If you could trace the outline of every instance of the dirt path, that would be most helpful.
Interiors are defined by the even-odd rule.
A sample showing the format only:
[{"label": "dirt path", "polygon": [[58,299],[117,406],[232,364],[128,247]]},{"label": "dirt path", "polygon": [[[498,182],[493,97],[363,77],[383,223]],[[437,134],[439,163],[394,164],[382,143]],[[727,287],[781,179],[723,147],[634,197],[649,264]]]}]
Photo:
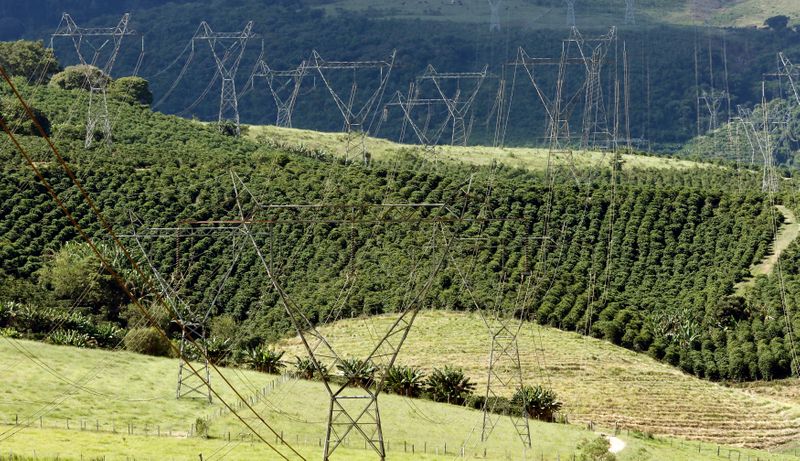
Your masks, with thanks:
[{"label": "dirt path", "polygon": [[741,294],[744,289],[754,283],[754,278],[759,275],[765,275],[771,273],[781,254],[800,234],[800,226],[794,213],[789,209],[782,205],[776,205],[776,209],[782,213],[784,217],[784,222],[779,230],[773,245],[772,251],[763,258],[761,262],[750,267],[751,276],[739,283],[734,287],[737,294]]}]

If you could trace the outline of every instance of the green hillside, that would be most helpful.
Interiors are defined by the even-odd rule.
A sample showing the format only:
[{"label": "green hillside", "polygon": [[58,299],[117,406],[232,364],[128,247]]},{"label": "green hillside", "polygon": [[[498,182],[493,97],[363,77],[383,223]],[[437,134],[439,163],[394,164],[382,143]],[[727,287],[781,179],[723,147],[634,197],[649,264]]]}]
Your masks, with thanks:
[{"label": "green hillside", "polygon": [[[3,398],[0,408],[0,448],[4,456],[11,452],[19,456],[56,457],[68,460],[101,456],[113,460],[129,458],[195,460],[201,452],[209,459],[278,459],[264,444],[251,442],[247,430],[216,401],[211,406],[201,399],[174,400],[174,390],[177,360],[154,358],[123,352],[85,350],[3,338],[0,342],[0,369],[14,368],[13,379],[4,381]],[[381,410],[391,459],[452,459],[464,444],[466,459],[520,459],[522,450],[508,421],[504,421],[487,444],[482,444],[472,429],[481,419],[481,412],[455,406],[386,395],[381,397]],[[324,435],[324,415],[327,410],[327,397],[321,384],[226,368],[222,372],[249,398],[259,397],[254,408],[307,459],[318,458],[320,451],[317,440]],[[626,444],[618,460],[717,460],[717,445],[696,443],[683,440],[648,436],[623,430],[619,436]],[[532,422],[532,432],[536,435],[533,449],[526,456],[544,460],[569,459],[582,439],[599,437],[583,426]],[[719,452],[770,460],[796,459],[779,453],[722,446]],[[359,438],[353,437],[350,446],[337,453],[339,459],[374,460],[371,452],[362,449]],[[187,435],[198,418],[209,418],[209,439]],[[274,438],[261,423],[244,410],[240,413],[272,443]],[[212,383],[229,402],[233,400],[217,375],[212,375]],[[609,427],[598,427],[597,431],[610,431]],[[278,448],[289,455],[285,447]]]},{"label": "green hillside", "polygon": [[[473,249],[455,248],[454,257],[464,267],[475,267],[474,282],[479,299],[492,299],[494,282],[501,272],[508,275],[508,292],[513,294],[522,273],[533,270],[552,282],[539,285],[527,314],[541,323],[588,334],[652,355],[705,378],[745,380],[788,376],[790,369],[788,338],[779,303],[767,292],[757,301],[759,316],[741,298],[729,298],[733,288],[768,251],[773,232],[769,216],[775,212],[757,190],[758,174],[727,168],[648,168],[655,163],[627,158],[613,188],[609,171],[567,162],[560,163],[553,188],[546,187],[540,168],[527,171],[499,164],[489,202],[496,215],[513,217],[518,220],[494,223],[483,230],[469,225],[454,230],[466,236],[481,232],[503,244],[485,247],[473,258]],[[111,100],[116,119],[113,150],[109,154],[102,144],[85,151],[79,109],[85,102],[86,93],[22,86],[33,103],[51,118],[54,137],[77,174],[119,232],[130,232],[129,210],[150,226],[173,225],[183,219],[222,219],[237,216],[228,169],[245,178],[252,192],[272,203],[313,203],[328,199],[336,203],[390,203],[417,202],[458,204],[468,216],[476,216],[485,200],[489,169],[460,162],[428,162],[407,152],[374,162],[370,168],[346,164],[315,148],[279,147],[267,136],[256,142],[219,135],[212,127],[151,112],[145,107]],[[372,236],[375,229],[297,226],[281,228],[275,255],[285,287],[318,323],[339,316],[395,312],[404,293],[405,267],[395,262],[409,257],[403,239],[427,239],[424,229],[394,225],[383,241]],[[47,338],[48,330],[37,325],[36,308],[65,309],[78,303],[84,316],[125,327],[136,323],[123,297],[110,288],[91,301],[79,299],[82,284],[56,289],[40,268],[56,268],[56,258],[46,257],[77,236],[5,140],[1,198],[3,210],[0,238],[5,300],[32,305],[34,314],[6,316],[5,323],[37,338]],[[251,247],[245,247],[230,279],[222,288],[213,316],[230,315],[243,327],[234,347],[248,347],[291,331]],[[232,263],[226,239],[205,236],[201,238],[168,238],[146,242],[155,264],[165,274],[190,271],[177,290],[190,302],[204,304],[214,297],[221,267]],[[40,138],[22,136],[49,179],[95,236],[104,236],[61,169],[48,156]],[[473,306],[452,264],[439,273],[426,302],[461,310]],[[352,271],[361,273],[344,299],[339,299],[342,283]],[[549,238],[546,246],[526,244],[527,235]],[[378,262],[368,256],[370,248],[380,248]],[[473,184],[469,197],[462,191],[472,175]],[[6,312],[30,312],[17,306]],[[730,359],[740,347],[747,352]],[[384,280],[376,285],[367,275]],[[526,159],[527,150],[513,154]],[[131,271],[120,262],[122,274]]]},{"label": "green hillside", "polygon": [[[527,323],[522,327],[519,342],[524,378],[527,383],[542,384],[553,388],[564,402],[564,411],[573,423],[593,421],[607,427],[617,424],[623,428],[708,442],[760,447],[794,447],[800,428],[800,409],[796,401],[788,402],[773,396],[761,397],[695,378],[643,355],[623,350],[606,342]],[[478,385],[478,391],[484,390],[487,377],[486,362],[490,345],[488,333],[479,315],[448,312],[423,312],[418,318],[398,359],[399,364],[420,367],[428,371],[448,365],[462,367]],[[376,336],[386,330],[393,319],[392,315],[382,317],[347,320],[322,328],[322,332],[334,345],[356,357],[367,354]],[[296,338],[279,342],[276,347],[301,356],[306,354]],[[758,396],[759,384],[752,387]]]}]

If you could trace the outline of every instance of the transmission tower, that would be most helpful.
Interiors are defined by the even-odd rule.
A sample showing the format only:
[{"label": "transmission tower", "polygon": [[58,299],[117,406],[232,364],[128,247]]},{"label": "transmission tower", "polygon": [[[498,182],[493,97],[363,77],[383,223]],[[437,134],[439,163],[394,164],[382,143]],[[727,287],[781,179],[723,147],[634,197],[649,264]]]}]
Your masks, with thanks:
[{"label": "transmission tower", "polygon": [[255,77],[264,78],[275,103],[277,112],[276,126],[292,128],[292,115],[302,82],[307,73],[305,62],[301,63],[296,69],[279,71],[271,69],[264,59],[260,58],[257,62],[250,79],[250,86]]},{"label": "transmission tower", "polygon": [[[446,205],[441,203],[373,204],[268,204],[260,202],[238,175],[231,173],[237,210],[235,219],[225,218],[219,220],[187,221],[187,225],[205,229],[236,229],[254,250],[270,284],[301,340],[309,358],[320,375],[330,399],[323,459],[327,461],[352,433],[363,438],[365,445],[375,451],[382,460],[386,454],[377,397],[382,392],[387,372],[394,363],[419,311],[428,303],[426,296],[447,258],[451,238],[445,226],[458,220]],[[373,382],[361,382],[354,388],[340,380],[346,365],[342,355],[336,350],[306,314],[308,307],[300,305],[282,282],[284,270],[276,269],[277,258],[283,251],[275,237],[278,230],[291,226],[307,229],[322,223],[326,226],[339,226],[354,232],[359,225],[374,231],[380,227],[387,229],[403,222],[414,223],[419,231],[418,238],[427,242],[421,245],[410,245],[400,242],[411,266],[397,274],[406,294],[396,312],[398,317],[377,341],[362,363],[374,364],[377,370]],[[353,240],[350,244],[351,265],[360,257],[362,242]],[[347,296],[351,291],[355,276],[345,276],[341,292]],[[340,310],[347,301],[347,297],[336,300],[333,310]],[[383,245],[390,244],[389,240],[382,240]],[[256,232],[259,227],[267,232]]]},{"label": "transmission tower", "polygon": [[[401,127],[400,142],[404,142],[406,127],[410,126],[418,140],[425,150],[429,151],[433,151],[436,145],[438,145],[442,136],[450,121],[450,112],[448,111],[444,120],[432,127],[431,128],[432,108],[436,106],[445,106],[445,100],[439,97],[427,98],[421,98],[415,83],[411,83],[407,95],[399,91],[395,93],[394,97],[386,104],[386,109],[393,107],[398,107],[402,110],[403,122]],[[420,125],[416,116],[415,109],[419,107],[428,109],[424,122]]]},{"label": "transmission tower", "polygon": [[[58,37],[70,38],[72,42],[79,61],[86,73],[85,84],[89,92],[89,100],[87,114],[85,148],[91,147],[94,142],[96,128],[102,130],[102,136],[108,146],[112,145],[112,130],[107,101],[107,87],[110,76],[121,47],[124,37],[136,34],[133,30],[128,29],[130,14],[125,13],[115,27],[95,27],[89,28],[79,27],[68,13],[63,13],[61,20],[56,30],[51,36],[50,48],[53,49],[54,39]],[[97,76],[92,76],[92,70],[90,66],[98,68],[105,75]],[[84,50],[84,45],[91,49],[91,54],[88,60]]]},{"label": "transmission tower", "polygon": [[575,0],[565,0],[567,7],[566,20],[566,24],[571,27],[577,26],[576,25],[575,4]]},{"label": "transmission tower", "polygon": [[498,33],[501,29],[500,13],[499,12],[502,0],[487,0],[489,4],[490,10],[490,24],[489,28],[490,32],[498,31]]},{"label": "transmission tower", "polygon": [[[447,73],[439,73],[430,63],[425,72],[416,79],[416,87],[420,88],[425,82],[432,82],[440,99],[446,105],[449,118],[452,122],[452,130],[451,145],[466,146],[469,138],[472,126],[466,123],[466,118],[487,74],[488,66],[484,66],[483,70],[479,72]],[[467,90],[462,95],[462,84],[466,85],[466,82],[472,82],[472,88]],[[446,86],[446,82],[451,83]]]},{"label": "transmission tower", "polygon": [[709,113],[708,133],[716,130],[719,126],[719,115],[723,102],[727,99],[727,95],[725,91],[716,91],[712,88],[710,92],[703,90],[700,97]]},{"label": "transmission tower", "polygon": [[800,79],[800,68],[793,64],[783,52],[778,53],[779,67],[779,73],[782,77],[786,77],[796,102],[800,107],[800,94],[798,91],[798,79]]},{"label": "transmission tower", "polygon": [[[382,61],[328,61],[322,58],[315,49],[308,67],[317,71],[333,99],[343,118],[344,126],[344,131],[347,135],[347,143],[345,149],[345,160],[349,162],[352,149],[350,139],[353,134],[357,134],[359,138],[359,147],[364,164],[368,163],[369,159],[365,144],[365,140],[371,129],[374,122],[395,61],[397,51],[393,50],[388,60]],[[365,98],[358,98],[359,83],[358,78],[358,71],[377,71],[376,84],[372,92],[367,94]],[[341,91],[337,91],[330,74],[344,71],[352,73],[351,85],[347,89],[349,94],[344,98],[340,95]],[[361,99],[357,105],[356,99]]]},{"label": "transmission tower", "polygon": [[635,10],[635,0],[626,0],[625,24],[630,25],[636,25]]},{"label": "transmission tower", "polygon": [[229,122],[234,124],[234,131],[237,137],[240,133],[240,121],[238,107],[238,100],[235,81],[239,66],[247,44],[250,39],[256,37],[252,32],[253,22],[251,21],[246,24],[243,30],[234,32],[214,32],[206,21],[202,21],[192,39],[192,48],[197,41],[207,41],[217,67],[217,73],[222,80],[218,121],[220,131],[224,131],[224,125]]},{"label": "transmission tower", "polygon": [[[232,262],[215,288],[213,297],[207,305],[196,305],[184,299],[177,288],[187,275],[178,273],[180,261],[176,261],[175,271],[168,277],[161,272],[144,244],[143,239],[177,239],[176,248],[181,246],[180,238],[211,235],[208,229],[191,229],[186,226],[173,228],[157,227],[147,227],[134,214],[130,213],[132,234],[123,236],[134,240],[159,289],[167,307],[171,310],[181,331],[179,363],[175,398],[180,399],[196,394],[203,396],[210,404],[212,400],[211,387],[211,379],[207,346],[207,326],[210,315],[215,311],[218,299],[226,283],[232,274],[238,261],[241,250],[238,245],[242,239],[235,232],[225,231],[232,237],[231,246]],[[188,360],[201,360],[200,366],[189,367]]]}]

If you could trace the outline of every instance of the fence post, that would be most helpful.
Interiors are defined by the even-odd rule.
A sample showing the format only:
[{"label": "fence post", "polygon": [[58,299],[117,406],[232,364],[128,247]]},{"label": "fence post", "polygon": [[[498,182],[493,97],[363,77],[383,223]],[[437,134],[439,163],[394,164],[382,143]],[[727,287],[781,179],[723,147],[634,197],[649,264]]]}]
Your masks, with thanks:
[{"label": "fence post", "polygon": [[66,428],[69,429],[70,429],[69,424],[69,418],[67,418],[66,421]]}]

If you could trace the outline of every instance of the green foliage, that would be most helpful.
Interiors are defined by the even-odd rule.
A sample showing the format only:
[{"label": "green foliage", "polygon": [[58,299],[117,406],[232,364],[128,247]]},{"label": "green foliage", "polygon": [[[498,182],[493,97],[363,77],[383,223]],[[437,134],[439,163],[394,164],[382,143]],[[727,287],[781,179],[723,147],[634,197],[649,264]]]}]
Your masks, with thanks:
[{"label": "green foliage", "polygon": [[152,104],[153,99],[153,95],[149,88],[149,82],[141,77],[130,76],[128,77],[122,77],[115,80],[111,84],[109,90],[109,96],[130,104],[134,104],[148,105]]},{"label": "green foliage", "polygon": [[576,448],[579,450],[578,461],[616,461],[616,456],[608,451],[610,447],[610,443],[605,436],[600,436],[592,439],[587,438],[581,441]]},{"label": "green foliage", "polygon": [[426,380],[426,385],[427,391],[432,400],[439,402],[445,402],[459,405],[463,404],[475,389],[475,384],[466,377],[461,369],[446,366],[444,369],[435,368],[431,373]]},{"label": "green foliage", "polygon": [[100,69],[94,66],[81,64],[81,65],[68,66],[62,71],[54,75],[48,84],[61,89],[70,90],[89,90],[92,88],[107,88],[112,81],[111,77],[106,74]]},{"label": "green foliage", "polygon": [[366,388],[371,386],[374,380],[374,376],[377,369],[372,362],[353,358],[346,358],[336,365],[337,368],[342,375],[347,385]]},{"label": "green foliage", "polygon": [[296,377],[307,380],[318,379],[322,379],[323,376],[328,376],[328,370],[324,365],[320,364],[323,370],[318,370],[313,361],[307,357],[297,357],[294,366],[294,373]]},{"label": "green foliage", "polygon": [[209,438],[210,423],[208,419],[202,417],[196,419],[194,426],[195,426],[195,436],[202,438]]},{"label": "green foliage", "polygon": [[129,351],[148,355],[159,356],[169,356],[171,352],[170,342],[154,327],[137,327],[129,330],[124,338],[124,346]]},{"label": "green foliage", "polygon": [[765,20],[764,25],[775,31],[781,31],[787,28],[790,20],[789,16],[783,15],[777,15],[768,18]]},{"label": "green foliage", "polygon": [[54,55],[53,50],[45,47],[43,41],[18,40],[11,42],[0,42],[0,64],[10,76],[16,76],[23,77],[32,81],[36,82],[41,79],[45,82],[55,73],[60,69],[60,65]]},{"label": "green foliage", "polygon": [[226,363],[232,350],[231,340],[227,338],[223,338],[215,336],[208,337],[205,342],[205,349],[209,362],[215,364],[222,364]]},{"label": "green foliage", "polygon": [[425,381],[425,373],[419,368],[407,366],[399,366],[395,365],[388,369],[385,380],[385,389],[389,392],[409,397],[419,397],[424,389]]},{"label": "green foliage", "polygon": [[48,342],[55,345],[61,345],[86,348],[84,347],[91,347],[94,343],[93,339],[88,336],[90,335],[73,330],[58,329],[48,336]]},{"label": "green foliage", "polygon": [[16,134],[35,136],[41,136],[41,132],[39,129],[40,126],[47,136],[51,134],[51,122],[45,113],[37,107],[31,106],[28,107],[33,115],[32,120],[27,110],[16,97],[8,97],[0,100],[0,119]]},{"label": "green foliage", "polygon": [[249,349],[245,352],[244,360],[248,364],[250,368],[260,372],[272,374],[279,374],[286,365],[282,361],[284,351],[276,351],[266,346],[262,345],[255,348]]},{"label": "green foliage", "polygon": [[512,405],[521,406],[527,414],[529,418],[545,421],[554,421],[555,413],[561,409],[562,403],[558,399],[555,393],[552,389],[545,388],[540,385],[533,386],[525,385],[516,391],[511,400]]}]

